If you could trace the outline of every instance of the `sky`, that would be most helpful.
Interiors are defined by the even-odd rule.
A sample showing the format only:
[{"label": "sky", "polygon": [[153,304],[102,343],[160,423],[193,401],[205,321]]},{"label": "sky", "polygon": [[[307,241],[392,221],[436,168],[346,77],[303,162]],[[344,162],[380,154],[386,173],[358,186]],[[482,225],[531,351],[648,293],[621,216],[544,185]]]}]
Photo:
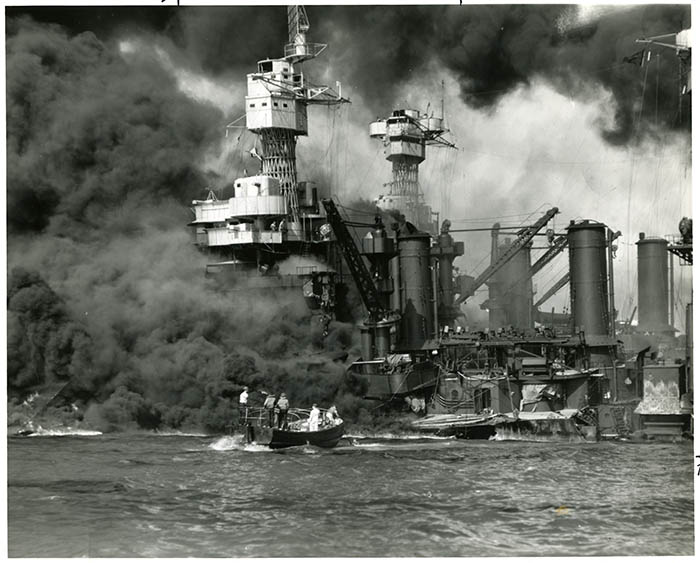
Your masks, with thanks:
[{"label": "sky", "polygon": [[[6,8],[7,175],[8,343],[11,385],[23,390],[44,379],[79,374],[86,389],[106,389],[114,404],[137,413],[147,399],[154,405],[167,377],[177,380],[175,364],[193,366],[168,392],[167,404],[204,405],[222,389],[206,387],[223,368],[255,363],[258,371],[275,375],[265,358],[289,353],[307,342],[295,332],[303,316],[294,303],[272,304],[258,315],[239,299],[223,300],[202,278],[206,257],[194,250],[188,235],[189,201],[205,197],[208,188],[229,195],[231,183],[255,165],[249,154],[256,140],[250,132],[225,126],[244,115],[245,75],[255,70],[257,59],[281,56],[286,38],[286,12],[282,6],[109,8],[47,6]],[[368,123],[403,107],[443,113],[455,148],[429,148],[419,176],[428,203],[456,228],[522,225],[533,222],[553,205],[561,209],[554,226],[560,232],[571,220],[594,219],[622,232],[614,262],[616,304],[622,318],[628,318],[636,304],[636,241],[640,232],[655,236],[675,235],[680,218],[691,214],[691,140],[687,103],[679,106],[678,61],[672,49],[653,48],[643,66],[633,62],[641,47],[634,39],[689,27],[690,6],[641,4],[598,7],[535,5],[308,6],[311,41],[329,43],[326,51],[303,70],[315,82],[335,86],[338,80],[351,104],[309,108],[309,135],[298,141],[299,178],[311,180],[350,208],[380,196],[392,174],[379,143],[369,138]],[[476,276],[488,265],[489,233],[455,233],[465,244],[465,255],[455,262],[462,272]],[[676,265],[676,326],[683,331],[683,309],[690,296],[690,268]],[[567,270],[565,254],[535,277],[536,299]],[[173,369],[153,380],[148,375],[177,349]],[[339,349],[351,342],[350,329],[338,326],[334,335]],[[476,314],[487,295],[482,291],[469,301],[467,314]],[[568,307],[568,293],[564,289],[546,306]],[[286,321],[269,325],[281,310]],[[115,407],[96,416],[114,416]]]}]

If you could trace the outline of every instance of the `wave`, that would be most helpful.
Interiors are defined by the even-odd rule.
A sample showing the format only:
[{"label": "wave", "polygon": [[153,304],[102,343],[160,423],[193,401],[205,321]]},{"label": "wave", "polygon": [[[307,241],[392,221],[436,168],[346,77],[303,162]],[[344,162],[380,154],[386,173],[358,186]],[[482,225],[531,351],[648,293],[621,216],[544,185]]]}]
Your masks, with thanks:
[{"label": "wave", "polygon": [[202,432],[189,432],[173,430],[161,431],[156,430],[152,433],[157,436],[172,437],[210,437],[214,435],[214,434]]},{"label": "wave", "polygon": [[383,434],[346,434],[345,437],[352,439],[372,439],[395,440],[449,440],[454,439],[454,437],[448,436],[439,436],[427,434],[401,434],[385,433]]},{"label": "wave", "polygon": [[95,436],[102,435],[102,432],[94,430],[66,427],[62,428],[44,428],[40,426],[32,429],[30,433],[25,434],[26,437],[37,437],[60,436]]},{"label": "wave", "polygon": [[584,437],[576,435],[570,435],[566,434],[560,435],[550,435],[527,433],[520,433],[520,431],[497,427],[496,434],[489,438],[490,441],[518,441],[527,442],[560,443],[582,443],[587,442]]},{"label": "wave", "polygon": [[264,445],[246,443],[244,437],[241,435],[235,435],[233,436],[224,436],[218,439],[209,445],[209,448],[218,451],[236,451],[259,452],[271,452],[272,450],[268,447]]}]

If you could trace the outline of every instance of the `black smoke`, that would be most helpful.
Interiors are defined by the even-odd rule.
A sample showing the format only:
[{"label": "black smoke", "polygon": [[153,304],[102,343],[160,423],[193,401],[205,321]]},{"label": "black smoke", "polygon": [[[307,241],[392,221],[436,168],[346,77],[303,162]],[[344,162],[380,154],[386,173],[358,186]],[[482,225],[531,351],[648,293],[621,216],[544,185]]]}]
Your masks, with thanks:
[{"label": "black smoke", "polygon": [[353,382],[346,378],[342,361],[355,346],[352,326],[333,322],[325,339],[322,325],[313,319],[299,291],[278,295],[219,292],[203,275],[207,258],[195,249],[186,226],[192,217],[187,205],[207,185],[199,167],[207,151],[216,150],[222,113],[185,96],[159,62],[146,53],[120,52],[118,40],[101,41],[91,31],[74,34],[61,26],[40,23],[22,16],[7,21],[8,391],[14,409],[24,410],[36,391],[48,399],[60,389],[60,403],[94,427],[108,431],[129,426],[225,429],[233,420],[237,398],[243,385],[252,386],[254,400],[261,399],[261,391],[288,393],[294,407],[337,402],[342,414],[351,417],[361,412]]},{"label": "black smoke", "polygon": [[43,231],[68,236],[106,237],[113,230],[139,229],[143,223],[143,210],[167,200],[185,201],[193,186],[203,182],[194,164],[212,138],[220,116],[217,112],[194,103],[178,93],[174,79],[153,61],[146,59],[125,62],[113,46],[106,45],[90,32],[70,36],[58,27],[38,25],[29,19],[8,20],[7,45],[8,231],[12,233]]},{"label": "black smoke", "polygon": [[[690,26],[690,5],[641,5],[603,11],[589,21],[578,19],[576,5],[469,5],[455,6],[308,6],[311,29],[310,39],[331,44],[321,60],[308,63],[310,76],[321,65],[329,64],[333,76],[361,97],[370,115],[383,115],[406,97],[406,83],[436,62],[457,77],[465,104],[489,111],[508,93],[541,77],[572,99],[589,99],[600,85],[612,92],[616,105],[615,123],[600,130],[607,142],[621,145],[650,132],[651,125],[672,129],[690,126],[687,118],[679,114],[678,62],[674,50],[654,47],[652,61],[660,54],[658,69],[659,93],[656,89],[657,67],[649,71],[644,103],[655,106],[654,112],[639,112],[646,68],[623,62],[643,47],[635,39],[679,31]],[[280,56],[287,38],[283,8],[228,8],[215,9],[194,8],[178,11],[167,33],[181,49],[193,57],[208,72],[221,75],[235,68],[252,72],[255,59]],[[234,37],[238,48],[230,48]],[[641,115],[639,129],[634,122]]]},{"label": "black smoke", "polygon": [[84,326],[71,319],[64,302],[45,282],[38,273],[16,268],[9,274],[7,299],[8,313],[8,389],[11,394],[20,394],[27,389],[32,389],[46,382],[57,383],[80,379],[92,370],[90,364],[92,341]]},{"label": "black smoke", "polygon": [[[575,6],[540,5],[470,5],[466,6],[433,6],[308,8],[317,25],[314,31],[319,37],[334,38],[334,47],[341,54],[330,54],[342,62],[343,78],[360,91],[367,102],[380,115],[403,97],[402,88],[412,76],[425,70],[430,63],[437,61],[455,74],[460,84],[463,99],[470,106],[487,110],[516,87],[530,84],[535,77],[543,77],[561,92],[574,99],[589,97],[594,86],[600,85],[612,91],[617,108],[614,126],[601,131],[605,139],[614,144],[626,143],[631,139],[643,87],[645,70],[623,60],[642,48],[634,39],[679,31],[690,26],[690,5],[642,5],[605,13],[588,23],[576,24]],[[646,126],[657,122],[667,128],[688,127],[689,121],[680,119],[678,111],[678,63],[674,50],[655,47],[653,51],[660,54],[658,99],[656,92],[656,66],[649,72],[646,104],[658,103],[658,111],[641,114]]]},{"label": "black smoke", "polygon": [[[215,76],[252,71],[257,59],[280,56],[287,35],[284,8],[169,9],[148,17],[109,7],[62,12],[56,8],[8,9],[6,27],[8,303],[8,392],[19,403],[33,392],[70,382],[65,394],[92,423],[108,430],[126,425],[223,428],[230,422],[238,391],[245,383],[257,390],[288,392],[294,404],[337,401],[342,414],[368,415],[357,399],[362,389],[344,376],[343,366],[320,350],[352,354],[356,345],[351,326],[333,322],[329,337],[321,341],[322,328],[313,322],[299,293],[252,300],[240,294],[221,294],[202,275],[207,258],[194,249],[184,226],[192,217],[186,205],[209,183],[199,167],[206,153],[217,148],[221,126],[231,117],[182,95],[173,76],[149,52],[120,52],[120,39],[134,35],[172,50],[174,60]],[[311,40],[328,41],[332,74],[358,92],[372,114],[383,115],[401,98],[405,83],[436,61],[458,76],[465,102],[488,111],[508,92],[541,76],[574,98],[590,95],[591,87],[600,84],[612,90],[619,110],[614,128],[603,132],[611,143],[630,141],[645,69],[621,61],[638,49],[633,38],[688,28],[689,6],[635,6],[624,12],[609,14],[581,27],[560,27],[560,18],[569,15],[571,7],[548,6],[310,7]],[[675,54],[664,52],[658,120],[662,127],[677,127],[675,79]],[[643,112],[643,125],[651,125],[651,113]],[[310,73],[325,62],[321,60],[308,64]]]}]

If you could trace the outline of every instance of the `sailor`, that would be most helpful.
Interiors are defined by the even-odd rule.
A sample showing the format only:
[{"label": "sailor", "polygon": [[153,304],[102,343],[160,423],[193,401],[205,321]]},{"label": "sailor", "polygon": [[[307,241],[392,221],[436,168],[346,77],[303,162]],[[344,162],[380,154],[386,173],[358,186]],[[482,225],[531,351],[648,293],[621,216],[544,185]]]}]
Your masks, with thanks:
[{"label": "sailor", "polygon": [[239,421],[243,421],[247,419],[248,394],[248,387],[244,386],[243,390],[239,396]]},{"label": "sailor", "polygon": [[334,404],[326,411],[325,416],[327,423],[331,426],[335,424],[336,417],[337,419],[338,417],[338,413],[336,408]]},{"label": "sailor", "polygon": [[289,403],[285,393],[282,393],[276,405],[278,410],[277,429],[286,429],[287,425],[287,415],[289,407]]},{"label": "sailor", "polygon": [[310,413],[308,421],[309,427],[309,431],[313,432],[318,431],[319,423],[320,410],[318,409],[317,404],[313,403]]},{"label": "sailor", "polygon": [[270,428],[274,427],[275,417],[275,408],[276,398],[274,394],[269,394],[266,398],[264,402],[263,407],[268,414],[268,419]]}]

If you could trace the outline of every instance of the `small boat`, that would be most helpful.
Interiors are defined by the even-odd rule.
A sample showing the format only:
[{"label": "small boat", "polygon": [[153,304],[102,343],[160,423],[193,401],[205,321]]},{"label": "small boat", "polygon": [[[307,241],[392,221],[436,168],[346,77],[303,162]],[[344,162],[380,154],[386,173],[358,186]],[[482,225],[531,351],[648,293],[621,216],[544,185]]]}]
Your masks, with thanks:
[{"label": "small boat", "polygon": [[324,448],[334,448],[345,434],[344,422],[337,415],[331,422],[327,417],[325,409],[319,409],[321,413],[318,429],[313,431],[309,430],[308,423],[309,410],[301,409],[290,409],[288,413],[288,423],[284,429],[269,426],[268,412],[259,408],[248,408],[242,425],[247,442],[267,446],[273,449],[304,445],[311,445]]}]

